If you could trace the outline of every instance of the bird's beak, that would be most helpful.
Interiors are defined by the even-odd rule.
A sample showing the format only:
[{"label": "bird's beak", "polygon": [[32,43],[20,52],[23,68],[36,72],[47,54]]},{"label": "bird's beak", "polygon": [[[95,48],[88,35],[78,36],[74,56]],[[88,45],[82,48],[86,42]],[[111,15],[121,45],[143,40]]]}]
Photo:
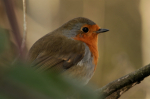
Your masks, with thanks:
[{"label": "bird's beak", "polygon": [[97,33],[100,34],[98,33],[103,33],[109,31],[108,29],[100,29],[97,31],[95,32]]}]

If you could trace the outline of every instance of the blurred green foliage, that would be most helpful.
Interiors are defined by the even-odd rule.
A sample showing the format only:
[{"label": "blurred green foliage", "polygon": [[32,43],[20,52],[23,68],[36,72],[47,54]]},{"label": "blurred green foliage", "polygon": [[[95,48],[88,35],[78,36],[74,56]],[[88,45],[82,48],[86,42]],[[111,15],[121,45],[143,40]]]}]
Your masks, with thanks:
[{"label": "blurred green foliage", "polygon": [[[74,81],[69,81],[72,79],[67,79],[60,76],[56,74],[52,73],[47,74],[43,73],[39,73],[34,70],[27,65],[26,65],[23,63],[17,63],[13,65],[13,67],[6,72],[5,75],[1,76],[0,87],[0,97],[6,97],[9,99],[52,99],[68,99],[66,98],[73,99],[97,99],[97,95],[92,90],[81,85]],[[0,98],[0,99],[4,99],[2,98]],[[74,97],[76,98],[73,98]]]},{"label": "blurred green foliage", "polygon": [[[20,61],[16,61],[16,62],[12,64],[12,63],[8,61],[7,66],[8,68],[3,68],[1,67],[5,67],[0,65],[0,99],[98,99],[98,98],[95,92],[91,89],[81,85],[76,81],[75,80],[64,77],[61,76],[54,73],[40,73],[36,71],[28,64],[24,62]],[[7,47],[6,40],[8,39],[5,34],[5,31],[1,29],[0,30],[0,35],[1,33],[0,40],[0,51],[2,54],[5,50],[6,45]],[[8,53],[7,56],[8,57],[9,57]],[[1,60],[3,58],[2,56]]]},{"label": "blurred green foliage", "polygon": [[0,53],[4,51],[4,49],[5,51],[7,47],[8,48],[7,44],[8,46],[8,41],[9,41],[7,37],[8,35],[8,30],[4,29],[0,27],[0,36],[1,34],[0,39]]}]

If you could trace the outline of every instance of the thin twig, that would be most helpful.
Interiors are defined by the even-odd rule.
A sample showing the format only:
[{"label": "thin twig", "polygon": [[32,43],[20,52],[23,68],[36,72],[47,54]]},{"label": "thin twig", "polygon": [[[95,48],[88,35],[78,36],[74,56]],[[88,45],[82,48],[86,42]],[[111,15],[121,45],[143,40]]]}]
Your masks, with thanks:
[{"label": "thin twig", "polygon": [[14,0],[3,0],[5,7],[7,15],[10,25],[11,26],[13,35],[16,43],[18,47],[18,51],[19,55],[22,60],[24,59],[26,54],[26,50],[21,48],[21,44],[22,40],[20,33],[21,35],[19,28],[15,13],[13,3],[12,1]]},{"label": "thin twig", "polygon": [[[16,43],[18,47],[18,50],[19,56],[16,57],[20,58],[19,57],[23,60],[24,60],[27,52],[26,48],[26,44],[25,43],[22,44],[22,41],[21,32],[20,32],[17,20],[14,9],[13,0],[3,0],[5,7],[7,15],[10,25],[11,26],[13,35]],[[23,42],[26,42],[24,40],[23,40]],[[25,35],[24,38],[26,38]]]},{"label": "thin twig", "polygon": [[21,48],[24,49],[26,44],[26,40],[27,32],[27,27],[26,14],[26,0],[23,0],[23,23],[24,31],[23,29],[24,33],[23,31],[23,36]]}]

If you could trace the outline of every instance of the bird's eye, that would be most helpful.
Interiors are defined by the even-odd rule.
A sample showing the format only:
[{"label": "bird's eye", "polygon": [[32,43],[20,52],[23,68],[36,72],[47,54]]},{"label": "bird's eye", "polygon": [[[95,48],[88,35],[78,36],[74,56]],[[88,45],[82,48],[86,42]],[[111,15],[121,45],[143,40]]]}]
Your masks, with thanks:
[{"label": "bird's eye", "polygon": [[90,30],[86,27],[83,27],[82,30],[82,31],[86,33]]}]

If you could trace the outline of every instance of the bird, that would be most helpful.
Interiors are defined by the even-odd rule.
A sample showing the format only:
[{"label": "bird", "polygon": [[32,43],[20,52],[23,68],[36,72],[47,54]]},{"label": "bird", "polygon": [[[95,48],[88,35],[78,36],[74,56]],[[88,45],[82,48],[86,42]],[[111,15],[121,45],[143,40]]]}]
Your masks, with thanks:
[{"label": "bird", "polygon": [[87,18],[81,17],[77,17],[67,22],[55,30],[49,33],[42,37],[34,43],[32,47],[30,48],[27,59],[29,63],[32,63],[34,68],[41,71],[53,71],[58,73],[59,74],[66,75],[69,77],[77,79],[83,84],[87,84],[92,77],[96,69],[97,64],[99,55],[98,54],[98,35],[105,32],[110,31],[107,29],[103,29],[99,27],[96,23],[91,20]]}]

